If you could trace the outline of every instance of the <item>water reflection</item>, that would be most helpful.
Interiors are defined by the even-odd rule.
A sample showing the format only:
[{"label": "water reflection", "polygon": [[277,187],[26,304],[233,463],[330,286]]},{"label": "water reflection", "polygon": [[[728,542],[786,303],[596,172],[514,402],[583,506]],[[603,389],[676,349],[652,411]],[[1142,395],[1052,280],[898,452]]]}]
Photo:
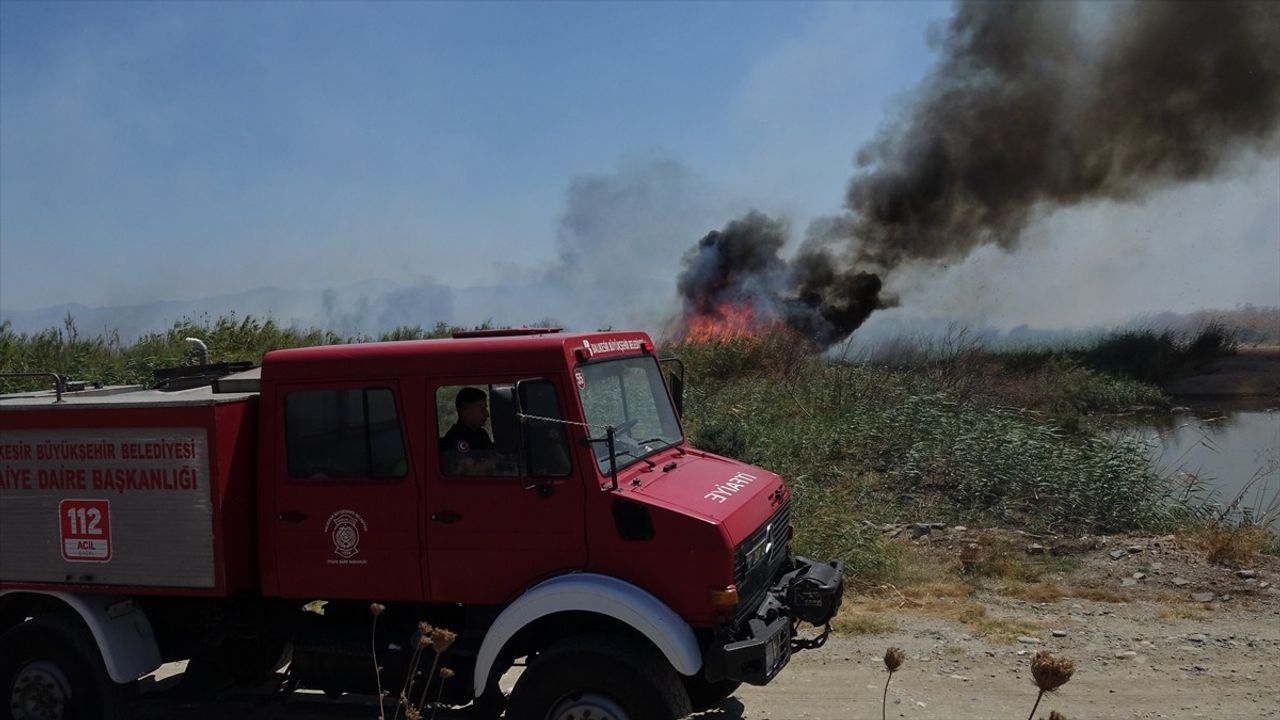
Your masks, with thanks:
[{"label": "water reflection", "polygon": [[1148,441],[1153,464],[1157,471],[1210,494],[1211,501],[1233,516],[1251,518],[1260,523],[1277,525],[1280,518],[1280,409],[1274,400],[1245,402],[1233,398],[1232,403],[1203,403],[1171,413],[1131,418],[1118,432],[1136,434]]}]

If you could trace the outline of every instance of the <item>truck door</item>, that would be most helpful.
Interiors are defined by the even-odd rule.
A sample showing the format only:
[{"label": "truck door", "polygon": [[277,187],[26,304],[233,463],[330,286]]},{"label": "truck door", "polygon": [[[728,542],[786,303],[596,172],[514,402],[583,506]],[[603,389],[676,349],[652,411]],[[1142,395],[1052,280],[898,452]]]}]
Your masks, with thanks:
[{"label": "truck door", "polygon": [[424,596],[420,547],[419,494],[409,455],[397,382],[381,382],[364,384],[286,385],[277,396],[277,421],[286,444],[276,459],[275,506],[276,563],[281,596],[300,598],[361,598],[413,600]]},{"label": "truck door", "polygon": [[[584,488],[568,452],[569,426],[543,423],[540,438],[520,438],[527,431],[515,418],[514,384],[517,378],[455,379],[429,383],[427,407],[435,407],[434,437],[428,437],[428,467],[426,471],[427,559],[432,600],[477,603],[501,603],[529,584],[547,576],[585,566]],[[544,383],[531,413],[559,416],[564,391],[553,383]],[[539,452],[520,454],[520,442],[539,442]]]}]

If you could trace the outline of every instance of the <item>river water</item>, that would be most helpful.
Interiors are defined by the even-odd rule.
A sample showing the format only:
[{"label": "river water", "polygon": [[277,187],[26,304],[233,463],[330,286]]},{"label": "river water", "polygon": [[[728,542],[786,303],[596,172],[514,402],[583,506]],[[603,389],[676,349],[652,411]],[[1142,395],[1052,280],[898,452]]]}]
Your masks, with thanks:
[{"label": "river water", "polygon": [[1229,402],[1198,401],[1194,407],[1182,408],[1171,414],[1143,416],[1120,432],[1136,434],[1148,441],[1153,465],[1161,473],[1207,493],[1211,502],[1218,505],[1235,517],[1247,517],[1274,528],[1280,528],[1280,403],[1233,399]]}]

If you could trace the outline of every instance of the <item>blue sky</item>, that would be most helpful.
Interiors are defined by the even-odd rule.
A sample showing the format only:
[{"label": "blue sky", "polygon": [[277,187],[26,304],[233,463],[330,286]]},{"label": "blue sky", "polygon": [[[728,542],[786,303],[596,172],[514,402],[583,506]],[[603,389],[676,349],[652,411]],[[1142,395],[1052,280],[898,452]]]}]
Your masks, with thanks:
[{"label": "blue sky", "polygon": [[[777,150],[756,140],[778,143],[834,132],[838,142],[820,152],[828,158],[824,204],[837,202],[853,149],[851,113],[874,123],[879,108],[858,106],[856,87],[827,87],[844,95],[837,103],[813,96],[790,99],[832,109],[830,120],[808,108],[755,107],[771,102],[757,93],[788,95],[787,78],[757,78],[768,58],[830,20],[871,22],[901,31],[901,45],[889,45],[883,88],[904,87],[925,68],[923,23],[948,11],[946,6],[914,5],[874,9],[762,4],[248,4],[6,4],[0,46],[3,302],[19,308],[61,301],[145,300],[165,284],[150,273],[185,275],[190,262],[235,264],[234,277],[209,267],[206,278],[173,285],[180,294],[313,281],[279,272],[279,264],[316,252],[353,260],[365,275],[396,277],[403,269],[361,256],[370,242],[426,269],[440,252],[449,266],[497,250],[505,259],[533,262],[549,256],[566,186],[577,174],[608,170],[626,156],[670,156],[704,176],[730,175],[748,168],[751,156]],[[59,288],[35,271],[59,259],[84,281]],[[343,271],[315,268],[319,284],[342,281]],[[809,76],[796,81],[815,90],[839,80]],[[780,117],[800,115],[805,125],[765,127]],[[448,275],[465,282],[483,268]],[[259,253],[271,268],[243,260]],[[879,9],[897,16],[878,21]]]},{"label": "blue sky", "polygon": [[[622,176],[650,162],[671,162],[697,187],[699,208],[661,240],[651,273],[675,275],[679,249],[751,206],[781,214],[795,222],[837,211],[855,152],[907,98],[935,60],[925,39],[930,25],[951,15],[949,4],[920,2],[836,4],[702,3],[473,3],[6,3],[0,4],[0,310],[19,310],[67,302],[106,305],[201,297],[262,286],[327,287],[372,278],[466,286],[554,264],[566,247],[564,221],[575,179]],[[1245,247],[1265,253],[1280,224],[1271,222],[1270,189],[1280,190],[1280,166],[1269,160],[1243,174],[1264,179],[1243,212],[1253,218]],[[1227,300],[1266,302],[1270,275],[1258,275]],[[1213,204],[1222,190],[1209,188],[1194,201]],[[1212,304],[1209,289],[1182,304]]]}]

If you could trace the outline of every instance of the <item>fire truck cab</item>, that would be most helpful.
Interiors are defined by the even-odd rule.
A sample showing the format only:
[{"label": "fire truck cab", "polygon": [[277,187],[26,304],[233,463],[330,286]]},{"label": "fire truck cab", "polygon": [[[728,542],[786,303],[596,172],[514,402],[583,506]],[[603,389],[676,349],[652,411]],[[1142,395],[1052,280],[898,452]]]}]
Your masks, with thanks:
[{"label": "fire truck cab", "polygon": [[[682,379],[665,375],[649,336],[634,331],[575,334],[531,329],[458,334],[452,339],[341,345],[270,352],[259,368],[203,365],[167,372],[155,388],[121,387],[0,395],[0,707],[17,719],[110,717],[126,711],[130,684],[165,662],[188,658],[188,689],[262,680],[288,661],[287,690],[305,686],[334,694],[399,689],[415,666],[424,622],[457,634],[432,664],[452,670],[455,679],[423,678],[433,698],[456,707],[470,703],[475,717],[546,718],[676,718],[725,698],[742,683],[767,684],[805,642],[796,635],[800,621],[825,627],[841,601],[841,566],[792,556],[788,488],[776,474],[690,447],[680,425]],[[526,667],[508,694],[498,680],[522,658]]]}]

